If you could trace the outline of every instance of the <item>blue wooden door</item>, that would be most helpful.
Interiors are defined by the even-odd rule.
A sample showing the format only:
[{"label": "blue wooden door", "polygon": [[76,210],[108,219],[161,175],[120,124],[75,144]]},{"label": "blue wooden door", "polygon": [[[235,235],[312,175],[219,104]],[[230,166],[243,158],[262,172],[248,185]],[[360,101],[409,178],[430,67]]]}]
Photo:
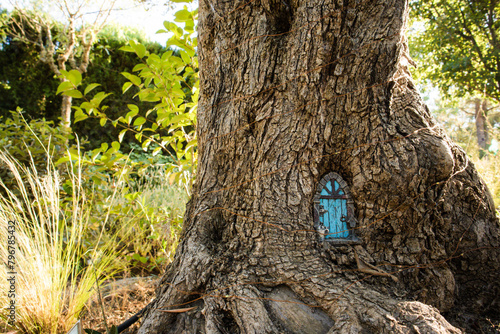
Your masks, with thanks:
[{"label": "blue wooden door", "polygon": [[[320,215],[320,220],[330,233],[324,238],[347,238],[349,235],[347,224],[347,197],[344,192],[340,187],[337,181],[331,180],[327,182],[320,195],[320,206],[322,209]],[[333,181],[333,187],[331,186]]]}]

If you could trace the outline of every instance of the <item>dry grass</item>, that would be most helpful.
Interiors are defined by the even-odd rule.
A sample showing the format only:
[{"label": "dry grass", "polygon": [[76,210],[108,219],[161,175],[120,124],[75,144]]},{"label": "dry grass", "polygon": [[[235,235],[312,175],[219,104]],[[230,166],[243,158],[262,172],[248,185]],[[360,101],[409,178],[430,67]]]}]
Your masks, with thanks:
[{"label": "dry grass", "polygon": [[[71,198],[66,198],[66,204],[60,203],[63,199],[59,191],[61,184],[59,174],[48,158],[47,170],[41,176],[33,164],[29,167],[22,165],[6,153],[0,152],[0,163],[7,167],[16,183],[16,189],[9,189],[4,186],[0,195],[0,227],[2,238],[0,245],[0,256],[5,262],[9,254],[6,233],[9,222],[13,221],[16,225],[15,237],[16,247],[14,258],[16,275],[15,286],[16,319],[15,328],[23,333],[40,333],[47,334],[66,333],[77,320],[81,311],[94,292],[97,276],[101,282],[115,273],[119,264],[115,262],[118,251],[112,237],[105,242],[98,235],[94,244],[100,248],[84,248],[84,236],[88,227],[88,218],[91,209],[88,205],[80,182],[81,178],[78,162],[67,171],[73,192]],[[7,274],[7,266],[0,266],[0,305],[7,305],[12,299],[2,292],[8,291],[6,278]],[[7,309],[0,309],[0,330],[15,329],[7,325]],[[86,259],[89,263],[81,263],[82,259]]]},{"label": "dry grass", "polygon": [[[104,286],[101,292],[103,297],[104,309],[108,326],[115,325],[117,326],[131,317],[151,302],[155,295],[154,291],[156,284],[156,280],[150,277],[148,278],[126,278],[116,281],[111,282]],[[82,318],[83,328],[89,328],[105,334],[105,324],[99,301],[97,295],[95,295],[87,306]],[[140,324],[140,320],[122,333],[127,334],[136,333]]]},{"label": "dry grass", "polygon": [[471,157],[474,164],[483,179],[486,183],[493,197],[497,211],[500,211],[500,155],[495,155],[491,154],[484,157],[480,159],[478,154],[472,154]]}]

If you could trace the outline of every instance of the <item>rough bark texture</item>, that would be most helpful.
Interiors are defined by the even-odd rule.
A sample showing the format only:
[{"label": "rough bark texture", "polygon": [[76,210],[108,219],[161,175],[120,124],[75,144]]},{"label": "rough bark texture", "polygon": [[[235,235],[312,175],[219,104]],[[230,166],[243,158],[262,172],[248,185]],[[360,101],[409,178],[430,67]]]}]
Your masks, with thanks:
[{"label": "rough bark texture", "polygon": [[70,127],[71,125],[71,117],[72,97],[65,95],[63,95],[63,97],[61,107],[61,124],[66,127]]},{"label": "rough bark texture", "polygon": [[[198,120],[199,162],[196,185],[186,213],[182,240],[173,263],[168,267],[158,290],[158,296],[146,315],[139,333],[459,333],[438,312],[456,311],[459,306],[468,312],[499,314],[499,225],[488,190],[465,155],[435,124],[411,80],[406,66],[407,46],[404,34],[407,21],[407,1],[270,0],[250,1],[200,0],[199,42],[201,85]],[[362,242],[357,245],[337,245],[321,241],[313,223],[313,197],[322,176],[330,172],[339,173],[350,187],[358,223],[355,232]],[[393,277],[377,275],[357,264],[356,258],[391,273]],[[159,311],[195,306],[196,310],[175,314]]]},{"label": "rough bark texture", "polygon": [[478,144],[481,149],[486,150],[488,149],[489,139],[488,137],[487,120],[485,112],[487,108],[487,100],[477,99],[474,101],[475,109],[475,118],[477,138]]}]

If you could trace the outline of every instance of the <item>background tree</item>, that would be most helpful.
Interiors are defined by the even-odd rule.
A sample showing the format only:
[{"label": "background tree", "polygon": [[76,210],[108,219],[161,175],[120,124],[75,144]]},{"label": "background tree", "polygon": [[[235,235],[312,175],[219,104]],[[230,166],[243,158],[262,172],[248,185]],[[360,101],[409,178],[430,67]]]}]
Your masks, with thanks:
[{"label": "background tree", "polygon": [[[429,304],[448,314],[487,313],[498,318],[500,228],[488,190],[463,151],[439,129],[420,97],[407,68],[409,56],[405,35],[408,16],[408,2],[403,0],[377,1],[237,1],[207,0],[200,3],[199,14],[200,97],[198,119],[199,160],[196,184],[185,215],[182,238],[173,263],[168,267],[157,292],[157,298],[147,312],[139,333],[281,333],[357,333],[458,332]],[[353,208],[348,220],[358,222],[344,233],[356,234],[359,241],[322,242],[323,230],[314,229],[314,200],[324,176],[334,172],[340,175],[350,189]],[[290,313],[297,322],[290,321]]]},{"label": "background tree", "polygon": [[[102,28],[115,4],[116,0],[100,1],[93,19],[90,23],[86,19],[84,10],[88,9],[89,0],[58,0],[41,4],[51,9],[43,8],[44,12],[40,10],[39,2],[32,1],[27,5],[16,2],[14,11],[9,17],[10,22],[4,25],[9,29],[7,33],[22,42],[35,45],[39,53],[39,60],[48,65],[51,71],[63,82],[68,80],[61,75],[62,71],[76,70],[81,74],[86,72],[90,61],[90,54],[92,47],[96,41],[97,34]],[[62,99],[61,114],[62,124],[68,128],[71,123],[71,106],[73,97],[81,97],[65,95]],[[53,11],[55,7],[61,17],[58,21],[46,14]],[[29,10],[25,8],[32,8],[35,10]]]},{"label": "background tree", "polygon": [[440,88],[441,94],[447,97],[467,97],[468,103],[462,103],[462,106],[472,105],[470,109],[474,115],[478,144],[483,150],[487,150],[489,143],[487,114],[493,106],[488,101],[500,102],[500,24],[499,20],[500,8],[500,2],[496,0],[456,0],[450,1],[433,0],[429,1],[411,1],[414,18],[425,26],[412,37],[412,55],[420,66],[418,73],[423,79],[427,79]]},{"label": "background tree", "polygon": [[6,36],[0,45],[0,115],[6,117],[10,116],[9,111],[14,111],[19,106],[29,113],[28,118],[33,119],[38,119],[45,118],[56,121],[60,117],[61,99],[56,93],[59,80],[57,80],[47,64],[39,62],[38,55],[38,51],[33,45],[29,45],[15,40],[10,36]]},{"label": "background tree", "polygon": [[[24,110],[26,119],[47,119],[56,123],[60,117],[61,107],[61,96],[56,93],[60,81],[50,69],[48,65],[39,60],[39,52],[35,45],[16,40],[13,36],[6,34],[0,49],[0,116],[11,117],[10,112],[19,107]],[[107,99],[108,108],[107,113],[112,118],[116,118],[129,109],[126,104],[135,103],[142,109],[148,109],[152,103],[134,101],[132,91],[122,94],[122,86],[128,80],[120,73],[132,71],[137,62],[137,57],[133,54],[121,51],[120,48],[128,44],[128,40],[132,39],[144,45],[147,51],[161,55],[167,49],[157,43],[148,41],[143,33],[131,28],[114,25],[107,25],[98,33],[96,42],[93,46],[90,53],[90,62],[83,80],[84,86],[98,81],[103,89],[111,94]],[[110,124],[104,127],[99,126],[99,120],[88,120],[87,122],[73,124],[73,130],[79,137],[89,139],[86,149],[93,149],[100,146],[104,142],[108,142],[117,137],[120,130],[115,128]],[[130,140],[136,139],[124,137],[123,149],[128,150]],[[60,42],[55,38],[55,44]],[[59,35],[54,31],[53,36]]]}]

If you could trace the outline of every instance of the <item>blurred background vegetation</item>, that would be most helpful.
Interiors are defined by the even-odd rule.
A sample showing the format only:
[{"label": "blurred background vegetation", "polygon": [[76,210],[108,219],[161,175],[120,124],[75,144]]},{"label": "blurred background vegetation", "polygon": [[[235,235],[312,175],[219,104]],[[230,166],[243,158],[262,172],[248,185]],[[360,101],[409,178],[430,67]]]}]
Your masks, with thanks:
[{"label": "blurred background vegetation", "polygon": [[449,1],[439,0],[410,1],[411,24],[408,33],[410,53],[415,63],[412,73],[431,111],[438,121],[447,131],[448,135],[466,151],[487,183],[493,195],[497,211],[500,205],[500,160],[499,156],[500,124],[500,2],[493,0],[453,0]]},{"label": "blurred background vegetation", "polygon": [[[180,234],[185,207],[196,172],[197,144],[195,136],[198,82],[197,40],[195,30],[197,10],[191,1],[175,0],[188,6],[179,8],[171,22],[164,22],[163,32],[170,37],[165,45],[150,41],[137,29],[108,24],[93,25],[87,22],[69,19],[80,7],[69,8],[55,19],[35,0],[32,7],[20,7],[10,11],[0,8],[0,226],[3,238],[9,219],[19,223],[18,237],[51,254],[55,262],[30,261],[28,248],[19,248],[24,256],[22,268],[31,268],[19,280],[29,282],[36,274],[55,278],[34,289],[20,283],[20,292],[39,303],[20,305],[20,318],[16,329],[26,333],[65,333],[85,309],[91,295],[83,290],[117,276],[157,275],[173,258]],[[451,138],[465,150],[488,184],[498,209],[500,205],[499,151],[500,129],[500,43],[499,2],[491,0],[422,1],[411,1],[411,22],[408,33],[411,59],[416,63],[412,73],[432,113]],[[69,127],[62,123],[64,98],[72,105]],[[42,303],[39,291],[55,291],[52,303]],[[0,312],[0,329],[8,330],[7,312]],[[84,0],[49,2],[45,4],[89,4]],[[2,267],[0,289],[4,291],[6,270]],[[68,238],[72,231],[78,231],[79,239]],[[54,248],[49,248],[50,240],[59,240]],[[0,304],[7,303],[7,296],[1,294]],[[7,254],[2,242],[0,249],[2,257]],[[36,237],[44,230],[48,239]],[[72,289],[68,290],[65,282],[71,282]]]}]

